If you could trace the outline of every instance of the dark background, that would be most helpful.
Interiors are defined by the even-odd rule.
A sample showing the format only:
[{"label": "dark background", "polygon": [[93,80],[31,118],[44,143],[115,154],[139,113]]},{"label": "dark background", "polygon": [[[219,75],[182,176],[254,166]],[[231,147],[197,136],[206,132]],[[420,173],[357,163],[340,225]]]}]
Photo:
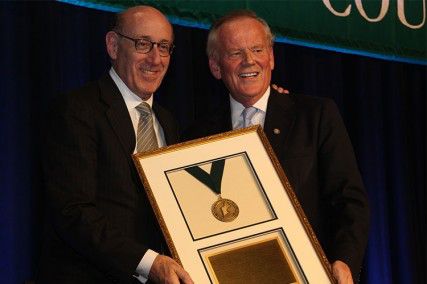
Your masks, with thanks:
[{"label": "dark background", "polygon": [[[272,81],[294,92],[333,98],[338,104],[353,143],[361,172],[369,195],[372,211],[370,238],[360,283],[426,283],[426,111],[427,67],[281,44],[275,44],[276,65]],[[0,2],[0,59],[1,64],[0,87],[0,283],[20,283],[32,278],[36,270],[42,240],[44,207],[39,163],[40,131],[43,116],[51,100],[63,92],[80,86],[89,80],[95,80],[110,68],[104,45],[104,37],[111,21],[111,13],[84,8],[56,2]],[[179,120],[182,129],[227,97],[224,87],[210,75],[204,50],[207,30],[175,26],[176,46],[168,73],[155,98],[172,111]]]}]

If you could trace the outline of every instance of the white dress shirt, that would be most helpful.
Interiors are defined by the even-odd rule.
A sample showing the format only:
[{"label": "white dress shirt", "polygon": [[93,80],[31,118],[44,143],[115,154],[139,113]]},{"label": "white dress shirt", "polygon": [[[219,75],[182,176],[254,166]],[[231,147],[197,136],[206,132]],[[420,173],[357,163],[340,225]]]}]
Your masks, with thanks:
[{"label": "white dress shirt", "polygon": [[[258,124],[264,127],[265,118],[267,109],[268,100],[270,93],[270,86],[268,88],[261,98],[253,105],[257,110],[251,120],[251,125],[256,125]],[[237,101],[230,95],[230,99],[231,119],[233,129],[238,129],[243,127],[244,119],[242,113],[245,108],[241,103]]]},{"label": "white dress shirt", "polygon": [[[109,73],[119,90],[122,95],[130,115],[135,133],[135,137],[136,136],[140,114],[140,113],[136,108],[143,100],[129,89],[122,80],[117,74],[115,70],[111,68]],[[153,111],[152,113],[153,119],[153,125],[156,135],[157,140],[159,147],[166,146],[163,129],[162,128]],[[153,102],[153,95],[148,100],[144,101],[150,105],[150,108],[152,108]],[[136,144],[134,152],[136,154]]]},{"label": "white dress shirt", "polygon": [[[136,108],[143,100],[129,89],[116,72],[112,67],[109,72],[111,77],[117,86],[124,100],[130,115],[135,133],[135,138],[137,134],[138,123],[140,116],[140,112]],[[158,253],[154,251],[149,249],[142,258],[135,271],[138,275],[134,275],[141,283],[145,283],[147,281],[149,272],[154,261],[158,254]],[[159,147],[166,146],[163,130],[153,111],[152,113],[153,119],[153,125]],[[152,107],[153,101],[153,95],[148,100],[144,101]],[[134,153],[136,153],[136,144],[135,146]]]}]

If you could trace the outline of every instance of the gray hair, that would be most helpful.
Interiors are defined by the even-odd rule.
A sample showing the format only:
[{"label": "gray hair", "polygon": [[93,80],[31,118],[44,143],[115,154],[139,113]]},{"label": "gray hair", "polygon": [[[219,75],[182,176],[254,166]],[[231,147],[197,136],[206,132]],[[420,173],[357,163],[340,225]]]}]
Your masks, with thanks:
[{"label": "gray hair", "polygon": [[257,16],[255,12],[248,10],[237,10],[229,13],[220,18],[213,23],[210,30],[208,35],[207,46],[206,51],[209,58],[217,56],[217,50],[218,32],[221,26],[226,23],[231,22],[237,19],[244,18],[248,18],[256,20],[263,25],[265,32],[267,40],[272,48],[274,41],[274,36],[271,31],[269,26],[265,20]]}]

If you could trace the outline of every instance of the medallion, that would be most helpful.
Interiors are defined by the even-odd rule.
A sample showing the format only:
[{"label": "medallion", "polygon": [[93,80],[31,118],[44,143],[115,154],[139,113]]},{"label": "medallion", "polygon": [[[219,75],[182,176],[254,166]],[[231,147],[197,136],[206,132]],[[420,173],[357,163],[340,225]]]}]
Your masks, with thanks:
[{"label": "medallion", "polygon": [[225,159],[223,159],[212,162],[211,172],[209,174],[197,166],[190,167],[185,169],[188,173],[211,189],[213,193],[217,194],[218,200],[212,204],[211,209],[213,216],[217,219],[222,222],[230,222],[237,218],[239,212],[239,208],[235,202],[229,199],[225,199],[221,197],[221,185],[223,173],[224,171]]},{"label": "medallion", "polygon": [[211,208],[212,213],[215,218],[222,222],[230,222],[237,218],[239,214],[239,208],[236,203],[229,199],[227,199],[219,197],[219,199],[214,203],[213,204]]}]

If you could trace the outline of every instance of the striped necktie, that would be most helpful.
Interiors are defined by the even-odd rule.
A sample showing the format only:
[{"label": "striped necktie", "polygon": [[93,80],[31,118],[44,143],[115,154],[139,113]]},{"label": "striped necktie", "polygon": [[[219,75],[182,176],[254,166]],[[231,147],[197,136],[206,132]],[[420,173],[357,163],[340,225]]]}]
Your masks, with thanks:
[{"label": "striped necktie", "polygon": [[144,101],[135,108],[140,112],[140,116],[138,124],[137,134],[136,141],[136,145],[137,152],[143,152],[156,149],[158,148],[158,145],[156,136],[153,125],[153,121],[152,112],[150,106]]},{"label": "striped necktie", "polygon": [[253,125],[251,120],[257,111],[257,108],[252,106],[246,108],[242,111],[243,123],[243,127],[247,127]]}]

